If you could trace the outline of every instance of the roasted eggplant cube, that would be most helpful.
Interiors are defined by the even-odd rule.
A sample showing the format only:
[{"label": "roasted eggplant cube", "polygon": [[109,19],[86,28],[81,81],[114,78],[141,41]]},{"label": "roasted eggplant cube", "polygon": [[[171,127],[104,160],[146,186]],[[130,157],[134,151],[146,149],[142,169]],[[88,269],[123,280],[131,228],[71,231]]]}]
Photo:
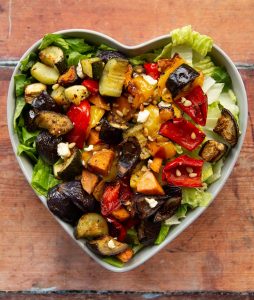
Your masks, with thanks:
[{"label": "roasted eggplant cube", "polygon": [[73,225],[75,225],[84,212],[76,206],[73,202],[73,198],[77,197],[76,196],[76,189],[77,184],[76,181],[72,181],[65,183],[61,183],[55,186],[48,191],[47,200],[47,204],[49,209],[53,214],[57,216],[62,220]]},{"label": "roasted eggplant cube", "polygon": [[177,196],[175,197],[169,198],[159,209],[156,214],[154,218],[154,222],[160,222],[165,220],[173,216],[181,205],[181,201],[182,197],[181,196]]},{"label": "roasted eggplant cube", "polygon": [[194,81],[195,78],[199,76],[199,73],[187,64],[182,64],[170,74],[166,82],[166,86],[167,88],[171,93],[173,98],[174,98],[178,95],[181,90],[189,84]]},{"label": "roasted eggplant cube", "polygon": [[77,176],[80,175],[82,171],[81,154],[80,150],[76,147],[72,149],[72,151],[71,156],[67,159],[62,162],[61,161],[56,163],[53,168],[54,170],[54,174],[57,178],[62,179],[67,181],[68,180],[74,179],[76,175]]},{"label": "roasted eggplant cube", "polygon": [[108,235],[108,225],[105,219],[104,219],[102,215],[95,213],[87,213],[82,216],[79,220],[76,228],[74,234],[77,239],[84,238],[97,238],[101,236]]},{"label": "roasted eggplant cube", "polygon": [[69,132],[73,127],[73,125],[69,118],[65,115],[51,111],[40,111],[37,115],[34,121],[36,125],[40,128],[46,129],[50,132],[49,133],[55,136],[58,136],[63,135]]},{"label": "roasted eggplant cube", "polygon": [[223,155],[227,152],[228,147],[224,144],[216,141],[214,140],[209,140],[205,142],[199,152],[199,154],[202,158],[204,160],[208,162],[215,162],[221,159]]},{"label": "roasted eggplant cube", "polygon": [[99,133],[99,138],[104,142],[111,145],[115,145],[121,142],[123,138],[123,130],[120,128],[115,127],[110,124],[105,118],[102,123],[100,132]]},{"label": "roasted eggplant cube", "polygon": [[39,155],[42,159],[44,161],[48,164],[51,165],[55,163],[59,158],[59,157],[57,153],[57,145],[62,142],[62,137],[56,137],[52,135],[48,132],[46,131],[42,131],[37,137],[35,142],[36,144],[36,149]]},{"label": "roasted eggplant cube", "polygon": [[127,59],[127,57],[122,53],[117,51],[111,50],[100,50],[97,52],[97,56],[102,60],[106,62],[109,60],[114,58]]},{"label": "roasted eggplant cube", "polygon": [[156,239],[160,231],[161,224],[159,223],[155,223],[148,219],[144,219],[146,220],[142,220],[137,230],[139,242],[145,246],[152,245]]},{"label": "roasted eggplant cube", "polygon": [[123,252],[124,251],[128,248],[128,244],[119,242],[112,237],[107,235],[99,239],[88,242],[87,243],[88,248],[92,251],[98,255],[103,256],[113,256]]},{"label": "roasted eggplant cube", "polygon": [[39,57],[42,62],[47,65],[53,68],[55,65],[61,74],[64,73],[67,67],[67,64],[65,58],[64,53],[62,49],[56,46],[49,46],[39,52]]},{"label": "roasted eggplant cube", "polygon": [[67,73],[62,74],[58,79],[58,84],[62,85],[63,86],[68,86],[75,83],[75,82],[78,78],[75,66],[71,66],[66,72]]},{"label": "roasted eggplant cube", "polygon": [[[152,196],[150,195],[136,194],[133,200],[135,204],[135,208],[136,214],[140,219],[145,219],[155,214],[160,207],[162,206],[165,201],[159,198],[161,197],[157,195]],[[153,206],[151,207],[149,203],[150,200],[155,201],[155,206]],[[157,201],[157,205],[156,203]]]},{"label": "roasted eggplant cube", "polygon": [[36,131],[38,127],[35,122],[36,116],[37,116],[37,112],[33,109],[32,110],[30,105],[28,106],[26,106],[23,111],[24,122],[26,129],[30,132]]},{"label": "roasted eggplant cube", "polygon": [[140,159],[141,149],[140,145],[136,137],[129,137],[129,138],[123,141],[118,147],[118,152],[119,156],[118,163],[118,175],[119,177],[123,177],[130,173],[135,167]]},{"label": "roasted eggplant cube", "polygon": [[32,108],[39,111],[45,110],[49,111],[53,111],[58,112],[59,110],[59,108],[52,97],[46,92],[48,91],[42,91],[38,96],[34,98],[31,104]]},{"label": "roasted eggplant cube", "polygon": [[230,111],[224,108],[223,108],[221,113],[221,117],[219,118],[215,127],[213,130],[216,133],[222,136],[226,142],[227,142],[233,147],[237,144],[239,136],[239,128],[237,122],[235,118]]}]

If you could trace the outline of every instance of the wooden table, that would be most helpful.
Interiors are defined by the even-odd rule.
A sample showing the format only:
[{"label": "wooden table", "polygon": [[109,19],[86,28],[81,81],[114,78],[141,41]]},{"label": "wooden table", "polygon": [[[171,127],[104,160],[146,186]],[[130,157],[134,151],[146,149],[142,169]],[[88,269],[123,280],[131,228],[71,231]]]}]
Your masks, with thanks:
[{"label": "wooden table", "polygon": [[[253,183],[254,161],[254,0],[197,1],[137,0],[36,1],[0,0],[0,159],[0,291],[0,298],[7,299],[133,299],[170,299],[216,299],[220,296],[224,299],[251,299],[251,293],[254,289],[254,191]],[[243,78],[247,90],[249,102],[249,124],[243,149],[232,174],[218,197],[204,214],[180,236],[156,256],[137,269],[125,274],[115,274],[105,270],[84,254],[64,232],[44,208],[26,181],[15,159],[8,135],[6,116],[6,98],[9,81],[17,60],[27,48],[46,33],[66,28],[86,28],[100,31],[113,37],[126,44],[136,44],[168,32],[172,29],[187,24],[192,24],[196,30],[212,36],[217,44],[227,52],[236,64]]]}]

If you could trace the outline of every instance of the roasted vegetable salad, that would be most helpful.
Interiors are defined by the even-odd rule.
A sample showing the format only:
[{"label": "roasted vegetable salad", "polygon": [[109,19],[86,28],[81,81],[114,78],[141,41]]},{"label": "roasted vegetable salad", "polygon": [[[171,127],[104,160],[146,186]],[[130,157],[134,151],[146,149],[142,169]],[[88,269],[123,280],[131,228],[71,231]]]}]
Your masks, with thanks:
[{"label": "roasted vegetable salad", "polygon": [[211,196],[207,190],[210,184],[219,179],[224,160],[229,150],[236,145],[239,136],[237,100],[231,86],[231,81],[226,69],[216,64],[210,54],[213,42],[211,38],[193,31],[190,25],[171,32],[170,42],[163,48],[134,57],[129,57],[106,45],[94,46],[79,38],[71,38],[56,34],[47,34],[36,51],[30,53],[20,64],[20,74],[15,76],[16,90],[16,109],[14,117],[14,126],[20,141],[18,154],[27,156],[34,165],[31,185],[36,192],[47,197],[48,209],[60,219],[72,225],[75,238],[83,240],[89,248],[107,262],[119,266],[129,261],[142,247],[160,244],[170,232],[170,228],[180,223],[189,211],[209,203]]}]

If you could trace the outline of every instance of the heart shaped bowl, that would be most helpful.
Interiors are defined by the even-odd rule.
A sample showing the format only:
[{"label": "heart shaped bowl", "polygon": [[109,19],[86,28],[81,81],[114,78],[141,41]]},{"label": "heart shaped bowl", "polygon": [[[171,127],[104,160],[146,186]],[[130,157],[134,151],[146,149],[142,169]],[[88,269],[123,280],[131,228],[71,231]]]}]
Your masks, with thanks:
[{"label": "heart shaped bowl", "polygon": [[[222,172],[221,178],[209,187],[209,192],[213,195],[212,200],[214,200],[226,182],[233,168],[240,153],[244,138],[247,126],[248,110],[248,106],[246,93],[244,85],[240,75],[234,64],[231,60],[218,46],[214,45],[212,50],[211,55],[216,62],[226,68],[232,80],[233,88],[237,98],[240,111],[239,121],[239,125],[241,133],[238,143],[230,152],[225,162]],[[83,241],[75,240],[73,236],[73,228],[56,217],[54,217],[75,242],[89,255],[98,263],[105,268],[114,272],[125,272],[133,269],[139,266],[157,253],[174,239],[186,228],[200,216],[208,207],[200,207],[188,213],[187,217],[178,225],[173,228],[168,236],[160,245],[146,247],[134,256],[135,257],[123,267],[119,268],[110,265],[103,261],[86,247]],[[170,42],[170,35],[166,35],[155,38],[151,40],[135,46],[127,46],[122,44],[110,37],[95,31],[80,29],[72,29],[70,30],[64,30],[57,32],[69,37],[80,37],[93,44],[98,45],[103,43],[115,48],[129,56],[134,56],[164,46]],[[7,102],[7,114],[9,134],[14,151],[18,162],[28,182],[31,182],[33,168],[27,157],[17,156],[17,148],[19,143],[18,138],[13,129],[13,119],[15,108],[15,93],[14,76],[19,73],[20,61],[14,71],[9,86]],[[32,51],[37,49],[41,41],[39,40],[27,50],[21,58],[22,60]],[[46,198],[43,196],[38,196],[47,209]]]}]

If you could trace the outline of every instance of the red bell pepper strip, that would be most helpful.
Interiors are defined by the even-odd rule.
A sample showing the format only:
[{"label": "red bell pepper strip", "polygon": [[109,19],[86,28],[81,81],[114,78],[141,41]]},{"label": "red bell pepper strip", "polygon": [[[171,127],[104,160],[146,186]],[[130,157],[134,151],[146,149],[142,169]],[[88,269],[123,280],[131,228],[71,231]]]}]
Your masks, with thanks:
[{"label": "red bell pepper strip", "polygon": [[202,172],[202,168],[204,161],[202,160],[192,158],[186,155],[182,155],[166,164],[163,170],[162,175],[162,179],[170,184],[183,187],[201,187],[202,185],[201,176]]},{"label": "red bell pepper strip", "polygon": [[98,93],[99,89],[99,85],[98,81],[90,79],[85,79],[82,83],[82,85],[86,87],[90,93],[91,92],[93,94],[94,94]]},{"label": "red bell pepper strip", "polygon": [[121,223],[116,220],[112,217],[107,217],[107,221],[109,224],[109,231],[111,236],[116,237],[119,242],[123,242],[124,241],[126,237],[127,231]]},{"label": "red bell pepper strip", "polygon": [[190,122],[183,118],[175,118],[172,120],[170,120],[162,124],[158,133],[168,138],[187,149],[187,150],[191,151],[198,147],[201,144],[205,137],[205,133],[201,131],[195,126]]},{"label": "red bell pepper strip", "polygon": [[84,100],[78,105],[72,105],[69,110],[68,109],[67,115],[73,123],[74,127],[67,135],[67,138],[68,142],[75,142],[77,147],[81,149],[83,148],[90,119],[90,105],[88,101]]},{"label": "red bell pepper strip", "polygon": [[101,203],[101,211],[102,215],[106,216],[108,215],[114,210],[119,208],[121,204],[119,199],[120,187],[121,187],[119,182],[114,183],[110,184],[105,188],[102,198]]},{"label": "red bell pepper strip", "polygon": [[203,92],[202,88],[200,86],[196,86],[184,97],[179,98],[174,100],[179,107],[187,114],[192,118],[194,122],[200,125],[205,126],[207,117],[208,105],[207,97]]},{"label": "red bell pepper strip", "polygon": [[153,79],[157,80],[159,78],[160,74],[159,70],[158,69],[158,64],[156,63],[144,63],[144,67],[147,75],[151,76]]},{"label": "red bell pepper strip", "polygon": [[125,178],[121,180],[119,180],[120,184],[120,186],[119,199],[120,203],[124,204],[129,201],[130,201],[133,195],[133,193],[131,189],[129,184],[129,180],[125,180],[127,179]]}]

